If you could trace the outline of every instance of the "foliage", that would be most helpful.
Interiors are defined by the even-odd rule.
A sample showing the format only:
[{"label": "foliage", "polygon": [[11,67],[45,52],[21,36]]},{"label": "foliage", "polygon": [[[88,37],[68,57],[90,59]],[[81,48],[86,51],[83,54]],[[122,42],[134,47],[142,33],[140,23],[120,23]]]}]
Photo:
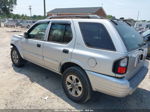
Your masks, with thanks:
[{"label": "foliage", "polygon": [[38,15],[33,15],[31,18],[34,20],[39,20],[47,18],[46,17]]},{"label": "foliage", "polygon": [[17,5],[17,0],[0,0],[0,15],[7,16],[12,12],[15,5]]},{"label": "foliage", "polygon": [[22,14],[23,15],[15,14],[10,13],[10,14],[6,16],[4,15],[0,15],[0,18],[4,19],[5,18],[19,19],[24,20],[39,20],[47,18],[46,17],[38,15],[33,15],[32,17]]},{"label": "foliage", "polygon": [[13,14],[12,12],[15,5],[17,5],[17,0],[0,0],[0,18],[3,18],[1,19],[6,18],[19,19],[23,19],[28,20],[26,19],[30,20],[28,19],[35,20],[44,19],[45,17],[37,15],[34,15],[31,17],[28,16],[23,14],[21,15],[17,14]]},{"label": "foliage", "polygon": [[115,19],[116,17],[111,15],[107,15],[107,19]]}]

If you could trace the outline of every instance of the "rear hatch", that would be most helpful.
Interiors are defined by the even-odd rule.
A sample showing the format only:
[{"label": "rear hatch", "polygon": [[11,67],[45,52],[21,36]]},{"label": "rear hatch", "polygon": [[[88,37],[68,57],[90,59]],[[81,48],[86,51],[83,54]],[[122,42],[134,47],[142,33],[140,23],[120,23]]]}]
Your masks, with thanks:
[{"label": "rear hatch", "polygon": [[137,74],[136,73],[140,71],[140,68],[141,70],[143,66],[144,66],[147,53],[147,45],[145,44],[143,39],[139,33],[132,27],[126,23],[122,21],[114,21],[115,23],[114,25],[123,41],[125,46],[127,50],[128,60],[128,67],[126,75],[126,78],[129,79],[133,77],[133,76]]}]

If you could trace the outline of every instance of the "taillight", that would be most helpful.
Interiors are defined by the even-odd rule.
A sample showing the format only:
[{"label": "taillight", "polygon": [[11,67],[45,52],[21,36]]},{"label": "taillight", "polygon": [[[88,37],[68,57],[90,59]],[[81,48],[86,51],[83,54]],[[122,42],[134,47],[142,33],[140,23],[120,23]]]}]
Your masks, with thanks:
[{"label": "taillight", "polygon": [[127,71],[128,62],[128,58],[127,57],[116,61],[114,64],[113,72],[117,74],[125,74]]}]

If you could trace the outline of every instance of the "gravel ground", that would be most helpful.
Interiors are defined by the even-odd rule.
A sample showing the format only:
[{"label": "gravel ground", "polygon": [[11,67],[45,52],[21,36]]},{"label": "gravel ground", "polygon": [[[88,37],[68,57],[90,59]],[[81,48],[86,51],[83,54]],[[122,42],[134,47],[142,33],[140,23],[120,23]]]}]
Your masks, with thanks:
[{"label": "gravel ground", "polygon": [[117,98],[100,93],[94,92],[92,100],[85,104],[78,104],[74,103],[67,98],[63,92],[62,88],[61,87],[61,77],[52,72],[35,65],[30,63],[27,63],[25,67],[21,68],[17,68],[13,66],[12,65],[10,58],[10,40],[12,35],[15,34],[19,34],[23,32],[25,30],[17,28],[0,28],[0,109],[80,109],[134,109],[150,109],[150,73],[148,73],[146,77],[137,90],[131,95],[124,98]]}]

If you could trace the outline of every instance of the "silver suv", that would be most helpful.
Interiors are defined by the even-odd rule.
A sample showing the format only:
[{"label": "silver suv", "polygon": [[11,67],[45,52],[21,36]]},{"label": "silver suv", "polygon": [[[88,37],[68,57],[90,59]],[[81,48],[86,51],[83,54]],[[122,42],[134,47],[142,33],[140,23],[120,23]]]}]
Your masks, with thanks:
[{"label": "silver suv", "polygon": [[124,97],[128,95],[133,93],[133,92],[144,78],[148,71],[147,67],[145,63],[145,59],[147,54],[147,46],[143,41],[141,37],[134,29],[124,22],[118,20],[96,19],[88,16],[88,18],[84,17],[56,18],[58,17],[39,21],[32,26],[24,35],[16,35],[12,37],[11,43],[12,47],[11,52],[11,58],[14,65],[18,67],[22,67],[26,61],[29,61],[43,67],[62,75],[62,86],[66,95],[75,102],[82,103],[87,101],[90,99],[92,91],[96,91],[104,93],[113,96],[120,97]]}]

